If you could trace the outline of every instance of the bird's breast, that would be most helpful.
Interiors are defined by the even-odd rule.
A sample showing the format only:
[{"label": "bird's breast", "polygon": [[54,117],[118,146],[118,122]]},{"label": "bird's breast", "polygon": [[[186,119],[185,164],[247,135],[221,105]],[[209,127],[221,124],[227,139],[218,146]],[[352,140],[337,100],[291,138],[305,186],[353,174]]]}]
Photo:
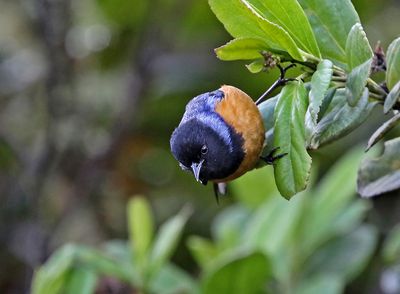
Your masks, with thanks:
[{"label": "bird's breast", "polygon": [[265,130],[260,112],[252,99],[244,92],[234,87],[225,85],[220,88],[224,93],[224,98],[216,104],[215,110],[232,129],[242,136],[244,142],[242,147],[245,154],[244,158],[235,172],[226,178],[216,180],[216,182],[224,182],[232,180],[242,175],[253,168],[258,161],[261,154],[265,138]]}]

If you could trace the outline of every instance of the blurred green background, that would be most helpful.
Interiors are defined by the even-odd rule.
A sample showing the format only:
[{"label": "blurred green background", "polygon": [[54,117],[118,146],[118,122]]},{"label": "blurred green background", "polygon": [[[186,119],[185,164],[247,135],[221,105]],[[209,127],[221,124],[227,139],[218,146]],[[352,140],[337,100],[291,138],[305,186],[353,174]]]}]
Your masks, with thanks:
[{"label": "blurred green background", "polygon": [[[187,101],[200,93],[216,89],[223,84],[235,85],[256,99],[277,77],[276,71],[254,75],[248,72],[242,62],[220,62],[212,50],[231,39],[209,8],[206,0],[0,0],[0,284],[0,293],[29,293],[33,269],[43,263],[55,249],[70,241],[96,246],[105,240],[117,238],[127,239],[125,207],[128,198],[140,194],[149,198],[158,224],[177,212],[184,204],[190,203],[194,210],[184,235],[210,236],[210,224],[216,214],[236,202],[251,206],[252,200],[246,202],[246,191],[238,191],[242,186],[231,186],[229,197],[223,198],[219,207],[215,202],[211,187],[198,185],[189,174],[182,172],[169,152],[169,136],[179,121]],[[379,39],[384,48],[399,34],[400,4],[399,0],[353,0],[373,47]],[[318,168],[314,178],[317,183],[334,162],[354,145],[364,144],[382,120],[381,113],[375,113],[368,122],[350,136],[311,154]],[[393,194],[376,199],[366,219],[379,228],[383,236],[400,218],[400,203]],[[193,275],[199,272],[183,241],[173,259],[181,267]],[[370,275],[373,291],[379,291],[380,267]],[[267,197],[270,187],[250,181],[249,187],[257,186],[261,195]]]}]

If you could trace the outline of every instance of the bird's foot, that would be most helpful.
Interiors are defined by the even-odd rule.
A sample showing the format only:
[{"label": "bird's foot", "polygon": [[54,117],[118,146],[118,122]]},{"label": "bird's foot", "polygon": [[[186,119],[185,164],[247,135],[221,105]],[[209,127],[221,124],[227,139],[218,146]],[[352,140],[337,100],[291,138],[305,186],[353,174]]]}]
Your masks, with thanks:
[{"label": "bird's foot", "polygon": [[260,158],[267,164],[271,165],[274,164],[275,161],[287,155],[289,153],[283,153],[276,155],[274,155],[275,152],[281,148],[279,147],[275,147],[275,148],[271,150],[269,154],[265,156],[261,156]]}]

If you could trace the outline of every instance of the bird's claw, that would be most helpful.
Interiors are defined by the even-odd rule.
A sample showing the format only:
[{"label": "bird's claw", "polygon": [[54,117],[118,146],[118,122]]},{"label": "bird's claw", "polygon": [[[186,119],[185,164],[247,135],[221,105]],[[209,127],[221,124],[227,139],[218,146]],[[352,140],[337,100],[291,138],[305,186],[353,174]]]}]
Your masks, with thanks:
[{"label": "bird's claw", "polygon": [[265,162],[265,163],[270,165],[274,164],[275,161],[287,155],[289,153],[283,153],[276,155],[274,155],[275,152],[280,149],[280,147],[276,147],[272,149],[268,155],[259,157]]}]

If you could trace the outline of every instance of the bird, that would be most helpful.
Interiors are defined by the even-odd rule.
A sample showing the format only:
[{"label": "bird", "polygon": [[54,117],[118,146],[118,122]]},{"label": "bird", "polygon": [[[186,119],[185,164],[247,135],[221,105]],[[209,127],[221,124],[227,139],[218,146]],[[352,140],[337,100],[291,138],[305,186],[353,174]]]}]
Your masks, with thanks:
[{"label": "bird", "polygon": [[197,181],[206,186],[209,181],[213,182],[217,200],[218,200],[218,193],[224,190],[224,184],[237,178],[254,168],[261,158],[269,164],[286,154],[281,154],[273,157],[273,153],[279,148],[275,148],[266,158],[261,155],[265,140],[265,129],[262,116],[255,102],[243,91],[233,86],[224,85],[217,90],[201,94],[193,98],[186,106],[182,119],[171,135],[170,145],[173,156],[178,161],[181,168],[192,173]]}]

